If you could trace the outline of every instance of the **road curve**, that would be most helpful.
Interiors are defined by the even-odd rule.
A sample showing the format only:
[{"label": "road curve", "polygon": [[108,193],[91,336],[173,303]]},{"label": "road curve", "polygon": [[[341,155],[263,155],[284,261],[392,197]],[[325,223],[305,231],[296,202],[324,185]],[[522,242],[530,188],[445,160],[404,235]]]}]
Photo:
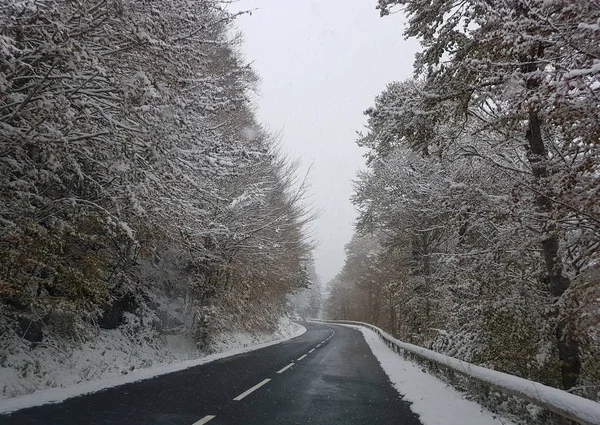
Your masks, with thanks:
[{"label": "road curve", "polygon": [[307,329],[305,334],[290,341],[184,370],[70,399],[60,403],[23,409],[8,415],[0,415],[0,425],[101,425],[239,425],[296,424],[301,425],[340,424],[349,425],[380,424],[419,425],[418,418],[393,387],[359,331],[343,326],[302,322]]}]

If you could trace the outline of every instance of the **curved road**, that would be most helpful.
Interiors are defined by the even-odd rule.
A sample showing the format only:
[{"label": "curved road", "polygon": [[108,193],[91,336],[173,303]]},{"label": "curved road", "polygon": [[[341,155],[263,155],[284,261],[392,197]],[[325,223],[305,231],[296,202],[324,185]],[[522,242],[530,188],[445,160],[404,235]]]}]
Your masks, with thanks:
[{"label": "curved road", "polygon": [[309,322],[301,324],[308,329],[302,336],[280,344],[180,371],[70,399],[58,404],[52,404],[20,410],[8,415],[0,415],[0,425],[67,425],[71,424],[150,425],[266,425],[270,424],[317,425],[324,424],[365,425],[383,424],[420,425],[418,418],[393,387],[359,331],[347,327]]}]

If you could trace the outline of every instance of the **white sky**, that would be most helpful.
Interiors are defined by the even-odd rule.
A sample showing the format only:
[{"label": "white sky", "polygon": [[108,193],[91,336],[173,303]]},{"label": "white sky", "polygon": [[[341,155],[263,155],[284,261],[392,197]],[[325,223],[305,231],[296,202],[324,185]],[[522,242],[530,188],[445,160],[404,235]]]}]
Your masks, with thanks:
[{"label": "white sky", "polygon": [[328,282],[342,267],[344,262],[344,246],[351,238],[356,214],[350,200],[354,175],[363,164],[362,152],[355,144],[356,132],[362,129],[366,121],[363,111],[372,105],[374,97],[382,91],[388,82],[409,78],[412,74],[412,61],[419,44],[412,40],[404,41],[402,34],[404,17],[399,13],[382,19],[375,8],[376,0],[240,0],[231,9],[236,10],[258,9],[251,14],[239,17],[236,23],[244,34],[245,43],[243,50],[262,80],[257,106],[259,119],[271,130],[280,133],[284,149],[294,158],[300,158],[305,168],[314,162],[311,178],[314,205],[323,212],[315,224],[315,235],[320,243],[315,254],[317,271],[324,282]]}]

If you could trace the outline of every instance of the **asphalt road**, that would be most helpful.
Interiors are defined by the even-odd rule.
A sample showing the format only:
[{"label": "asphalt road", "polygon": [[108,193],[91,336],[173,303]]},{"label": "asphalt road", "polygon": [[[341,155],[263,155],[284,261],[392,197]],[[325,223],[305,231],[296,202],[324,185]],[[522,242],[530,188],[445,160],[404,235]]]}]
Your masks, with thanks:
[{"label": "asphalt road", "polygon": [[325,424],[364,425],[369,424],[419,425],[418,418],[393,387],[359,331],[347,327],[326,324],[302,323],[307,329],[306,333],[291,341],[184,370],[70,399],[58,404],[52,404],[20,410],[9,415],[0,415],[0,425],[71,425],[97,424],[108,425],[226,425],[265,425],[269,424],[316,425]]}]

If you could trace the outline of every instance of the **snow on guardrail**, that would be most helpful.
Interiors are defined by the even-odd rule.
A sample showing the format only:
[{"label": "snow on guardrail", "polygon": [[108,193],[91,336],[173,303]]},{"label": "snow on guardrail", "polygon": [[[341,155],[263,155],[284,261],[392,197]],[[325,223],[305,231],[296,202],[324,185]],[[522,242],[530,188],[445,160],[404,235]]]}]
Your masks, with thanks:
[{"label": "snow on guardrail", "polygon": [[379,328],[370,324],[362,322],[342,320],[327,320],[311,319],[311,320],[329,323],[350,324],[367,327],[375,332],[390,346],[407,351],[419,357],[454,371],[503,392],[525,400],[573,421],[585,425],[600,425],[600,403],[536,382],[505,373],[485,368],[418,346],[400,341]]}]

